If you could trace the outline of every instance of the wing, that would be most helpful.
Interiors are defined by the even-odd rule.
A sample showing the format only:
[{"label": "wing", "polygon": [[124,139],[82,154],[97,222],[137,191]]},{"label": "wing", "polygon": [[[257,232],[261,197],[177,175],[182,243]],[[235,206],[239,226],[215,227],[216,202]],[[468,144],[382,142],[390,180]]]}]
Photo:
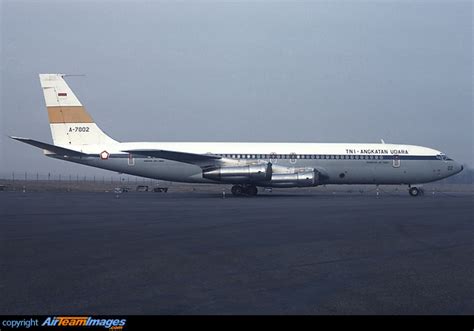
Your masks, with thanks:
[{"label": "wing", "polygon": [[62,156],[76,156],[74,157],[88,156],[88,154],[60,147],[42,142],[27,138],[18,137],[12,136],[9,137],[13,139],[24,143],[29,144],[34,146],[48,151]]},{"label": "wing", "polygon": [[214,164],[217,161],[221,160],[223,158],[221,156],[210,154],[199,154],[183,152],[171,151],[165,150],[145,149],[140,150],[126,150],[122,151],[127,153],[147,156],[151,157],[171,160],[186,163],[195,164],[201,166]]}]

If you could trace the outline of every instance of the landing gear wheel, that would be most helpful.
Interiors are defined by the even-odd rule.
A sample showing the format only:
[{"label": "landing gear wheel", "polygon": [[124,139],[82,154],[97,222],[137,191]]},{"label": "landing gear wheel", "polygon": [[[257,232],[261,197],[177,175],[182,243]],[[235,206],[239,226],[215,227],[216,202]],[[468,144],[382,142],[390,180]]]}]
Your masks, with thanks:
[{"label": "landing gear wheel", "polygon": [[246,188],[246,191],[245,189],[247,195],[252,196],[256,196],[258,194],[258,190],[256,186],[250,186]]},{"label": "landing gear wheel", "polygon": [[416,187],[411,187],[409,190],[409,194],[414,197],[419,196],[420,194],[420,190]]},{"label": "landing gear wheel", "polygon": [[239,185],[233,185],[231,189],[231,193],[235,196],[241,196],[243,192],[243,187]]}]

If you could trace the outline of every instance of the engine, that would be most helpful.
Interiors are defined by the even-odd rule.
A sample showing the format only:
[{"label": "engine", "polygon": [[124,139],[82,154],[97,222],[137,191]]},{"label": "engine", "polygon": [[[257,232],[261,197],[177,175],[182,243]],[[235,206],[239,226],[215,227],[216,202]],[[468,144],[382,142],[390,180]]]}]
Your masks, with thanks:
[{"label": "engine", "polygon": [[208,179],[220,181],[224,181],[233,183],[242,182],[258,182],[267,181],[271,179],[272,175],[272,170],[271,163],[267,163],[269,164],[227,167],[223,167],[211,170],[203,171],[203,177]]},{"label": "engine", "polygon": [[279,187],[309,187],[319,185],[319,172],[312,168],[301,168],[274,166],[270,163],[266,164],[222,167],[203,171],[203,178],[224,182],[233,183],[250,183],[258,186]]},{"label": "engine", "polygon": [[319,183],[319,177],[318,172],[314,171],[310,171],[291,173],[273,174],[270,182],[266,185],[273,187],[306,187],[317,186]]}]

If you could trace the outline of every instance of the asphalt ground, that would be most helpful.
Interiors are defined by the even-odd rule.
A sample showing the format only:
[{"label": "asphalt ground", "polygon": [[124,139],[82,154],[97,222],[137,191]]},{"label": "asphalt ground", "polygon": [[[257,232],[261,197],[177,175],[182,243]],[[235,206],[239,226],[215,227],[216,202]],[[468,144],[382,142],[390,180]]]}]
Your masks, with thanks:
[{"label": "asphalt ground", "polygon": [[266,194],[252,198],[236,198],[214,193],[145,193],[23,192],[0,192],[0,314],[474,314],[474,198],[472,194],[438,194],[414,198],[404,194],[359,195],[355,194]]}]

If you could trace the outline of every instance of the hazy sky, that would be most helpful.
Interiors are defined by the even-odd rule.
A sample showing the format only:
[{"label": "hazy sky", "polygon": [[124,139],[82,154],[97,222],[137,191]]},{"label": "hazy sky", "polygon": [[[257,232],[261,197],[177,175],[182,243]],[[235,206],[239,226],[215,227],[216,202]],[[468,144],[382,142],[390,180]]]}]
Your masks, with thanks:
[{"label": "hazy sky", "polygon": [[473,137],[472,2],[355,1],[304,2],[242,1],[164,1],[3,1],[1,5],[1,134],[0,173],[21,172],[53,172],[90,174],[96,170],[43,157],[40,150],[9,139],[5,135],[18,135],[51,142],[48,119],[37,73],[66,73],[87,75],[68,79],[68,83],[102,129],[119,141],[203,141],[380,142],[416,144],[442,150],[458,161],[473,166]]}]

